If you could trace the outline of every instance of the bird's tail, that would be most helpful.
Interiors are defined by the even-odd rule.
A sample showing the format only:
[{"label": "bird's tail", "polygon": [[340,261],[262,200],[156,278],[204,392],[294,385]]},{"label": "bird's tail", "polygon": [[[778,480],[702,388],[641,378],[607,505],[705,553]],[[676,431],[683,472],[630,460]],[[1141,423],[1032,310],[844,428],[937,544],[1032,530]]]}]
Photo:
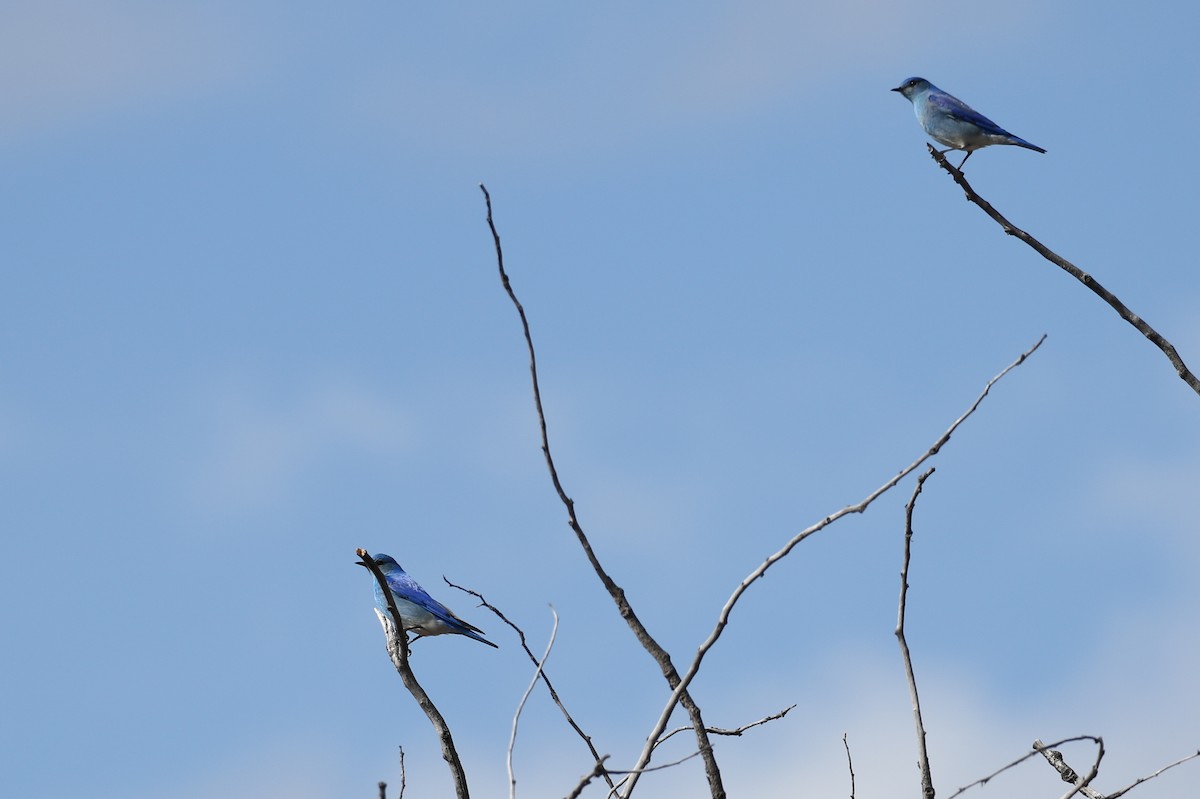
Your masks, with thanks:
[{"label": "bird's tail", "polygon": [[472,627],[471,629],[462,631],[462,634],[473,639],[483,643],[493,648],[498,648],[498,646],[472,630],[478,629]]},{"label": "bird's tail", "polygon": [[1046,153],[1046,150],[1025,140],[1010,134],[1011,138],[1011,143],[1040,153]]}]

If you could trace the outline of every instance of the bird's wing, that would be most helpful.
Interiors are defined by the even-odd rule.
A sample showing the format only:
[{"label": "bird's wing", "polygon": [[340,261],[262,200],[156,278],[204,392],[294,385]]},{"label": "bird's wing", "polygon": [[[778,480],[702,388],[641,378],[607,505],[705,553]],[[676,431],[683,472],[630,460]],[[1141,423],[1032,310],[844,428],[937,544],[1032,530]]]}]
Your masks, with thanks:
[{"label": "bird's wing", "polygon": [[1004,129],[957,98],[944,92],[931,92],[927,100],[934,108],[954,118],[973,124],[990,133],[1004,135],[1011,135]]},{"label": "bird's wing", "polygon": [[449,625],[462,627],[477,632],[483,632],[458,617],[448,608],[433,598],[413,579],[407,573],[393,574],[386,575],[388,586],[396,597],[410,602],[428,611]]}]

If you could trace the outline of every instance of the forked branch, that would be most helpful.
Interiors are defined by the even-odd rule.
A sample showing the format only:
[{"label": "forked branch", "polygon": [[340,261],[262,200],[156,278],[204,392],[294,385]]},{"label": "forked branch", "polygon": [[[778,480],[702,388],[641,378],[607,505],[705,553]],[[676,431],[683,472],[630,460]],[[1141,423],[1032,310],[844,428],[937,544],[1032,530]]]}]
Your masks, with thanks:
[{"label": "forked branch", "polygon": [[1088,788],[1086,783],[1066,762],[1056,748],[1064,744],[1079,741],[1091,741],[1098,746],[1097,758],[1087,782],[1094,778],[1104,751],[1102,739],[1096,736],[1082,735],[1059,740],[1047,745],[1035,740],[1032,750],[988,775],[960,788],[947,798],[954,799],[972,788],[986,784],[1002,773],[1015,767],[1041,753],[1059,774],[1061,778],[1074,786],[1066,796],[1072,796],[1079,793],[1104,799],[1117,799],[1142,784],[1156,778],[1165,772],[1182,764],[1200,757],[1200,751],[1188,755],[1136,780],[1128,786],[1113,793],[1105,795]]},{"label": "forked branch", "polygon": [[[568,724],[584,742],[596,763],[601,764],[603,759],[596,748],[591,737],[578,724],[567,709],[545,670],[542,666],[537,669],[538,678],[544,683],[554,703],[560,710]],[[522,648],[535,667],[539,666],[539,660],[529,647],[524,631],[500,610],[489,602],[481,593],[455,584],[447,579],[443,578],[449,586],[469,594],[477,598],[482,606],[486,608],[517,633]],[[602,776],[611,788],[614,784],[608,773],[601,768],[594,776]]]},{"label": "forked branch", "polygon": [[[482,183],[480,187],[485,198],[487,213],[486,219],[493,239],[501,283],[519,315],[528,352],[533,396],[540,430],[541,446],[553,486],[568,515],[568,522],[594,571],[637,639],[656,662],[668,684],[675,691],[673,703],[682,703],[687,711],[698,741],[699,752],[703,760],[712,799],[724,799],[725,793],[720,773],[700,710],[686,690],[677,690],[681,679],[668,653],[647,630],[634,611],[625,594],[602,566],[577,516],[574,503],[564,489],[552,457],[545,414],[541,398],[535,349],[527,316],[512,286],[505,268],[501,240],[494,222],[490,194]],[[645,762],[639,762],[638,770],[645,770],[649,757]]]},{"label": "forked branch", "polygon": [[738,585],[721,610],[714,629],[702,644],[649,734],[625,795],[632,789],[641,768],[648,763],[654,744],[662,734],[676,705],[698,672],[705,656],[718,641],[727,625],[733,609],[746,591],[776,563],[785,557],[804,540],[849,514],[862,513],[877,499],[939,452],[962,423],[974,413],[997,382],[1022,363],[1039,348],[1045,339],[1044,334],[1035,344],[989,381],[974,402],[933,444],[925,453],[855,505],[845,507],[798,533],[778,551],[770,556]]}]

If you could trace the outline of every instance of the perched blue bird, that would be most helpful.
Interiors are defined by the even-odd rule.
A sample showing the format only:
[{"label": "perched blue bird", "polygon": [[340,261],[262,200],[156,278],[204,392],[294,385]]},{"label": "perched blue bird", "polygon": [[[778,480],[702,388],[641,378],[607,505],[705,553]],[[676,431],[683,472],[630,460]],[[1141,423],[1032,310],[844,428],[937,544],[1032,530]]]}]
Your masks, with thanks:
[{"label": "perched blue bird", "polygon": [[948,147],[943,154],[951,149],[966,151],[966,155],[957,169],[961,170],[966,161],[975,150],[995,144],[1015,145],[1043,153],[1044,149],[1008,132],[955,97],[941,90],[923,78],[913,76],[892,90],[900,93],[912,102],[916,116],[927,134],[936,141]]},{"label": "perched blue bird", "polygon": [[[463,635],[493,647],[499,648],[481,635],[482,631],[459,618],[450,610],[432,597],[411,577],[401,567],[392,557],[385,554],[376,554],[373,559],[384,575],[406,631],[415,631],[418,638],[452,633]],[[376,605],[385,615],[389,615],[388,603],[377,581],[374,591]]]}]

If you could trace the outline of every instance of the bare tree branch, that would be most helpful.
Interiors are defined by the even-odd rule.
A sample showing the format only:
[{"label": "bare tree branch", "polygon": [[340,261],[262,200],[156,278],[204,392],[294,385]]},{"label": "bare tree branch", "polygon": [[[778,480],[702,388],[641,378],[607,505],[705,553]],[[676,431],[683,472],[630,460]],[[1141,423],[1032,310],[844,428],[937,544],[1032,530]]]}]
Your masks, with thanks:
[{"label": "bare tree branch", "polygon": [[771,555],[738,585],[720,612],[714,629],[703,643],[668,701],[650,734],[637,763],[630,788],[637,778],[637,769],[646,766],[655,742],[662,733],[676,705],[698,672],[705,655],[717,642],[724,630],[734,607],[749,587],[764,576],[770,567],[785,557],[802,541],[849,514],[862,513],[877,499],[922,465],[927,460],[937,454],[962,423],[972,415],[989,393],[993,385],[1022,363],[1040,347],[1047,336],[1043,335],[1034,345],[987,383],[981,393],[967,411],[954,421],[951,425],[925,453],[857,504],[843,508],[797,534],[777,552]]},{"label": "bare tree branch", "polygon": [[[567,795],[567,799],[576,799],[593,779],[602,773],[621,774],[630,774],[634,772],[626,770],[607,770],[602,762],[610,757],[606,754],[600,761],[595,764],[592,771],[582,777],[580,781],[572,791]],[[674,761],[641,770],[645,772],[658,771],[674,767],[694,758],[700,754],[697,750],[684,757]],[[612,797],[615,790],[613,788],[607,796]]]},{"label": "bare tree branch", "polygon": [[1138,778],[1135,782],[1124,788],[1118,791],[1108,795],[1106,799],[1116,799],[1141,784],[1157,777],[1166,771],[1171,769],[1188,761],[1200,757],[1200,751],[1197,751],[1161,768],[1154,772],[1146,776]]},{"label": "bare tree branch", "polygon": [[[793,704],[779,712],[733,729],[728,729],[717,727],[709,727],[707,731],[710,735],[741,737],[743,733],[750,729],[784,717],[797,706]],[[691,725],[685,725],[666,733],[659,738],[655,745],[656,748],[678,733],[692,730]],[[628,776],[610,790],[610,796],[625,785],[629,780]],[[646,768],[641,771],[650,771],[655,769]],[[635,772],[622,772],[630,775]]]},{"label": "bare tree branch", "polygon": [[365,549],[359,548],[355,552],[361,559],[360,563],[372,573],[388,602],[388,615],[376,608],[375,611],[387,637],[387,649],[404,685],[430,720],[438,736],[444,758],[449,766],[458,799],[469,799],[469,791],[464,770],[454,744],[450,729],[443,717],[418,681],[409,664],[409,645],[401,616],[385,578],[374,559]]},{"label": "bare tree branch", "polygon": [[997,211],[992,205],[977,194],[966,180],[962,172],[952,166],[946,157],[931,145],[927,145],[933,158],[954,180],[964,191],[968,200],[976,205],[1001,226],[1004,232],[1021,240],[1049,261],[1078,280],[1115,310],[1119,316],[1134,327],[1164,353],[1181,379],[1200,395],[1200,379],[1188,369],[1172,344],[1090,275],[1052,251],[1027,232],[1015,226]]},{"label": "bare tree branch", "polygon": [[[748,730],[784,717],[798,705],[794,704],[780,711],[758,720],[733,729],[728,729],[717,727],[709,727],[708,732],[713,735],[741,737]],[[675,735],[692,729],[690,725],[684,725],[664,734],[655,745],[660,745]]]},{"label": "bare tree branch", "polygon": [[555,642],[559,620],[557,613],[551,605],[551,612],[553,616],[553,626],[545,652],[541,659],[537,661],[535,673],[522,697],[514,714],[509,744],[507,750],[507,765],[510,784],[509,799],[516,799],[516,780],[513,767],[513,755],[517,736],[519,719],[522,711],[539,678],[543,673],[544,665],[549,656]]},{"label": "bare tree branch", "polygon": [[[547,688],[553,701],[563,714],[567,722],[585,743],[595,762],[599,764],[603,759],[595,747],[591,736],[584,732],[571,715],[560,698],[544,668],[538,672],[540,678]],[[457,585],[443,577],[447,585],[476,597],[481,604],[517,633],[522,648],[533,664],[538,665],[538,659],[529,648],[525,634],[521,628],[505,616],[505,614],[486,600],[481,593]],[[614,783],[606,771],[601,769],[599,775],[603,777],[611,789]]]},{"label": "bare tree branch", "polygon": [[613,785],[611,779],[607,777],[607,772],[604,766],[604,761],[610,756],[606,755],[597,760],[591,772],[583,776],[580,781],[572,791],[567,795],[566,799],[577,799],[589,783],[597,776],[604,775],[609,782],[610,786]]},{"label": "bare tree branch", "polygon": [[855,782],[855,774],[854,774],[850,748],[848,744],[848,733],[844,733],[842,738],[847,757],[848,767],[850,779],[850,799],[855,799],[855,793],[856,789]]},{"label": "bare tree branch", "polygon": [[1035,751],[1040,752],[1058,773],[1063,781],[1072,784],[1073,788],[1060,799],[1070,799],[1078,793],[1082,793],[1090,799],[1105,799],[1103,794],[1088,787],[1098,774],[1099,765],[1105,754],[1103,739],[1099,737],[1091,738],[1097,745],[1097,754],[1091,770],[1086,778],[1080,778],[1076,772],[1065,762],[1060,752],[1049,747],[1039,740],[1034,741],[1032,747]]},{"label": "bare tree branch", "polygon": [[[984,785],[1002,773],[1017,766],[1039,753],[1032,749],[1020,757],[988,775],[960,788],[947,798],[954,799],[974,787]],[[1093,741],[1097,740],[1094,736],[1082,735],[1059,740],[1049,745],[1051,747],[1059,746],[1066,743],[1084,740]]]},{"label": "bare tree branch", "polygon": [[910,562],[913,533],[912,520],[917,499],[922,491],[925,482],[936,470],[931,468],[919,476],[911,498],[906,507],[904,552],[901,574],[901,585],[898,608],[898,620],[895,632],[901,652],[912,705],[917,738],[918,762],[921,779],[922,796],[926,799],[932,799],[935,795],[926,743],[926,731],[923,723],[916,681],[909,648],[905,636],[906,603],[908,586],[908,574]]},{"label": "bare tree branch", "polygon": [[399,746],[400,775],[401,780],[400,789],[397,799],[404,799],[404,795],[406,790],[406,776],[405,755],[403,747]]},{"label": "bare tree branch", "polygon": [[[400,782],[400,787],[397,799],[404,799],[404,795],[406,788],[405,754],[402,746],[399,747]],[[378,784],[379,795],[378,793],[378,799],[387,799],[386,795],[387,783],[381,780]]]},{"label": "bare tree branch", "polygon": [[[1080,778],[1054,749],[1064,744],[1079,741],[1092,741],[1100,747],[1102,757],[1103,741],[1096,736],[1082,735],[1059,740],[1047,745],[1035,740],[1034,747],[1030,751],[994,772],[959,789],[947,799],[954,799],[971,788],[985,784],[1000,774],[1022,763],[1040,752],[1057,769],[1064,780],[1073,784]],[[1159,769],[1151,774],[1140,778],[1130,785],[1114,793],[1106,795],[1087,789],[1082,792],[1088,795],[1094,794],[1102,799],[1116,799],[1139,785],[1156,777],[1166,771],[1193,759],[1200,757],[1200,750]],[[1077,785],[1068,795],[1069,796],[1082,789]],[[1099,757],[1098,757],[1093,770],[1098,770]]]},{"label": "bare tree branch", "polygon": [[[578,519],[573,501],[567,494],[559,478],[551,452],[544,410],[541,399],[534,344],[525,310],[518,299],[505,269],[501,241],[493,219],[490,194],[484,185],[479,185],[485,198],[487,213],[486,220],[493,238],[499,274],[503,286],[520,318],[528,351],[533,395],[540,430],[541,446],[554,489],[568,513],[568,521],[593,569],[637,639],[656,662],[668,684],[675,692],[672,704],[682,703],[687,711],[696,734],[700,753],[703,759],[712,799],[725,799],[726,795],[720,773],[700,710],[686,689],[678,690],[681,679],[668,653],[651,635],[635,613],[623,590],[611,577],[600,563]],[[647,764],[641,761],[638,768],[644,768]]]},{"label": "bare tree branch", "polygon": [[630,780],[632,776],[672,768],[696,757],[700,754],[698,750],[690,754],[671,762],[665,763],[636,770],[609,770],[609,774],[627,775],[625,779],[620,782],[608,792],[605,799],[613,799],[617,794],[618,790]]}]

